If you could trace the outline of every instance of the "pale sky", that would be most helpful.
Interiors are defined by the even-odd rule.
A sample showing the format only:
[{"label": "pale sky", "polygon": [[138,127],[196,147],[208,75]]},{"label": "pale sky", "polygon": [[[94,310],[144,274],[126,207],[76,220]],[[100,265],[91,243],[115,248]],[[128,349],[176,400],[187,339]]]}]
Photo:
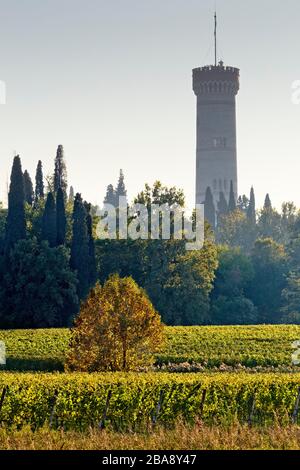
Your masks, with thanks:
[{"label": "pale sky", "polygon": [[[28,169],[33,179],[38,158],[43,161],[45,173],[53,172],[53,161],[58,144],[64,144],[70,183],[93,203],[101,204],[107,184],[116,182],[120,168],[124,169],[129,197],[133,198],[145,183],[160,179],[163,183],[183,188],[189,205],[194,203],[196,143],[196,99],[192,90],[192,68],[213,63],[213,22],[214,0],[0,0],[0,79],[7,83],[7,105],[0,105],[0,192],[3,200],[14,152],[20,153],[24,169]],[[300,207],[300,107],[291,103],[291,82],[300,79],[300,0],[217,0],[220,54],[225,64],[241,68],[241,88],[237,100],[239,193],[248,193],[253,184],[259,205],[263,202],[265,192],[269,192],[273,203],[278,206],[285,200],[294,200]]]}]

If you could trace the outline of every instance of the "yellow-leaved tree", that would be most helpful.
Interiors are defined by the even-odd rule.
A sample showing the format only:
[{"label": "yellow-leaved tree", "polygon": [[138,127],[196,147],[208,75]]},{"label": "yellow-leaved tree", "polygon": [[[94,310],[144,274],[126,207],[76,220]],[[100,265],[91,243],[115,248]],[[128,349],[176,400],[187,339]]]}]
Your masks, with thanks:
[{"label": "yellow-leaved tree", "polygon": [[140,367],[151,365],[153,361],[153,354],[159,350],[163,343],[163,326],[159,315],[155,310],[144,290],[139,287],[131,277],[121,278],[117,275],[112,275],[105,283],[103,287],[98,283],[91,291],[86,301],[82,304],[79,315],[71,332],[70,348],[66,359],[66,369],[90,372],[99,371],[123,371],[136,370]]}]

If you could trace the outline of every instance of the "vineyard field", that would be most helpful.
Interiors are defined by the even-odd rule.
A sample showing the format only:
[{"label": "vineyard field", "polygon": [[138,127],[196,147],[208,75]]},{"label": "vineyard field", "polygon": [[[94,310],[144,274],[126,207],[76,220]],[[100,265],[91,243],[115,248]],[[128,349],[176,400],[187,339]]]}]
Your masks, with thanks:
[{"label": "vineyard field", "polygon": [[[196,363],[202,366],[204,370],[225,365],[235,367],[239,365],[252,368],[257,366],[266,367],[291,366],[292,342],[300,339],[300,325],[258,325],[256,326],[216,326],[182,327],[166,327],[166,342],[162,351],[156,355],[156,364],[162,368],[167,364]],[[62,371],[64,367],[64,360],[70,337],[70,332],[66,329],[39,329],[37,330],[16,330],[0,331],[0,340],[5,341],[7,353],[7,364],[6,369],[13,370]]]},{"label": "vineyard field", "polygon": [[91,374],[27,373],[1,372],[0,377],[0,389],[3,400],[0,415],[1,426],[19,428],[28,425],[34,429],[47,425],[54,429],[75,430],[83,431],[91,427],[105,426],[117,431],[144,430],[156,424],[171,426],[180,418],[191,424],[201,419],[202,423],[228,425],[235,422],[248,423],[250,418],[254,424],[289,423],[295,409],[300,382],[300,374],[273,374],[222,373],[184,374],[158,373],[119,373]]}]

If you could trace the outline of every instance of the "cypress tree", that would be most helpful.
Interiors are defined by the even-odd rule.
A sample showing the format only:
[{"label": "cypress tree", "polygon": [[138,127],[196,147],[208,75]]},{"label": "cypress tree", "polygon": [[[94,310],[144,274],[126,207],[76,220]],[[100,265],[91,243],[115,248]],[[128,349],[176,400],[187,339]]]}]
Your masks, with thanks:
[{"label": "cypress tree", "polygon": [[230,187],[230,191],[228,207],[229,212],[234,212],[236,209],[236,203],[235,196],[233,188],[233,183],[231,179]]},{"label": "cypress tree", "polygon": [[32,181],[30,176],[27,170],[26,169],[23,176],[24,178],[24,185],[25,197],[25,201],[31,206],[32,206],[34,199],[34,194]]},{"label": "cypress tree", "polygon": [[247,196],[245,195],[241,196],[239,196],[236,207],[242,212],[246,214],[247,214],[247,212],[249,204],[249,200]]},{"label": "cypress tree", "polygon": [[44,197],[44,191],[43,172],[41,159],[40,161],[39,159],[36,171],[35,182],[35,199],[36,203],[39,199],[43,199]]},{"label": "cypress tree", "polygon": [[115,208],[116,204],[116,194],[113,185],[111,185],[111,184],[107,186],[107,189],[106,194],[104,200],[104,204],[110,204],[114,206]]},{"label": "cypress tree", "polygon": [[127,192],[125,187],[124,178],[124,174],[122,168],[120,171],[118,183],[116,188],[115,193],[116,202],[117,208],[119,205],[119,197],[124,196],[122,197],[127,197]]},{"label": "cypress tree", "polygon": [[74,202],[74,190],[73,186],[70,186],[68,201],[68,202],[73,204]]},{"label": "cypress tree", "polygon": [[91,213],[91,204],[89,204],[85,202],[85,207],[87,215],[86,219],[87,227],[88,238],[89,252],[89,286],[92,287],[94,286],[97,280],[97,270],[96,266],[95,247],[93,233],[93,221]]},{"label": "cypress tree", "polygon": [[249,221],[252,225],[254,225],[256,224],[256,220],[255,201],[255,196],[253,187],[251,187],[249,204],[247,210],[247,217]]},{"label": "cypress tree", "polygon": [[65,243],[66,231],[66,219],[65,206],[64,195],[62,190],[63,189],[59,187],[57,192],[56,201],[56,218],[57,242],[57,246],[66,244]]},{"label": "cypress tree", "polygon": [[272,209],[272,205],[269,194],[266,194],[265,200],[264,203],[264,209]]},{"label": "cypress tree", "polygon": [[5,246],[7,253],[12,248],[17,241],[26,238],[26,232],[25,209],[24,207],[25,199],[24,180],[20,158],[18,154],[14,159],[12,169],[10,181],[10,187],[8,197],[8,213],[6,223],[5,242]]},{"label": "cypress tree", "polygon": [[73,217],[73,223],[71,251],[71,256],[70,263],[73,270],[77,272],[78,285],[77,290],[79,299],[82,300],[87,296],[89,289],[89,278],[90,274],[89,269],[89,240],[87,226],[87,214],[80,194],[77,193],[74,200]]},{"label": "cypress tree", "polygon": [[52,193],[48,193],[44,211],[42,219],[42,240],[48,241],[50,247],[55,247],[57,240],[56,217],[56,210],[55,201],[54,197]]},{"label": "cypress tree", "polygon": [[215,229],[216,221],[216,213],[212,194],[211,189],[210,187],[207,187],[206,192],[204,204],[204,217],[205,219],[210,225],[213,230]]},{"label": "cypress tree", "polygon": [[226,215],[228,212],[228,205],[225,197],[223,192],[221,192],[219,193],[218,210],[218,215],[221,216]]},{"label": "cypress tree", "polygon": [[58,145],[57,152],[55,160],[55,167],[53,185],[54,192],[57,193],[59,187],[61,187],[63,191],[65,198],[66,196],[67,192],[67,173],[66,166],[64,158],[64,150],[62,145]]}]

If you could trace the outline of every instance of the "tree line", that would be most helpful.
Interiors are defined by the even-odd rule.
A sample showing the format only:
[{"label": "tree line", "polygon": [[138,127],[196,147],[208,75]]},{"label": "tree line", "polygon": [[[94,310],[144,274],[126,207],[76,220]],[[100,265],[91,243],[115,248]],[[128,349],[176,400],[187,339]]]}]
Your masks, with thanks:
[{"label": "tree line", "polygon": [[[7,209],[0,208],[0,328],[58,327],[71,325],[79,310],[80,302],[85,301],[91,288],[99,281],[103,285],[112,274],[118,274],[121,278],[130,277],[146,292],[155,309],[161,314],[163,322],[172,325],[215,324],[300,323],[300,213],[292,203],[284,203],[280,213],[273,208],[268,194],[261,210],[256,210],[254,188],[248,197],[244,195],[236,200],[233,193],[228,202],[221,194],[216,209],[209,187],[205,198],[205,240],[203,248],[198,251],[186,252],[184,240],[150,240],[105,240],[96,238],[97,209],[68,187],[64,150],[61,144],[57,149],[53,174],[45,179],[41,160],[37,165],[34,186],[27,170],[23,171],[20,156],[15,156],[12,167]],[[150,209],[151,204],[176,204],[184,208],[185,200],[183,191],[175,187],[167,187],[157,180],[152,186],[147,184],[135,198],[133,203],[142,203]],[[117,207],[119,196],[127,197],[124,175],[121,170],[116,186],[109,184],[103,201]],[[216,216],[212,220],[212,210]]]}]

